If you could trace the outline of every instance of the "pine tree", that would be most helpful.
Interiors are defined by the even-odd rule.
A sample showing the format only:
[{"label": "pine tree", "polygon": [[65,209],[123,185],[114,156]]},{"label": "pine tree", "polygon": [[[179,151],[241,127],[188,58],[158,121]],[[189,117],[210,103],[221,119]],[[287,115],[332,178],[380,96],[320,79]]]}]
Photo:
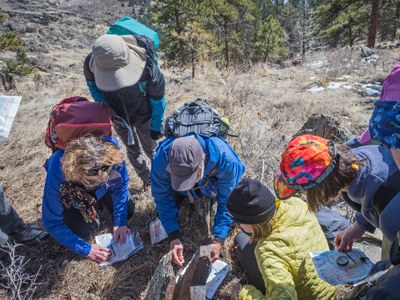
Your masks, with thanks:
[{"label": "pine tree", "polygon": [[250,44],[254,44],[253,39],[255,35],[250,32],[254,32],[256,7],[252,0],[216,0],[214,1],[210,1],[211,12],[213,17],[209,25],[215,28],[215,32],[218,38],[218,43],[217,47],[221,50],[225,68],[230,67],[232,61],[236,64],[249,57],[245,55],[246,49]]},{"label": "pine tree", "polygon": [[379,16],[378,29],[379,36],[381,40],[389,40],[393,42],[399,37],[397,33],[398,29],[400,26],[400,0],[381,0],[380,12]]},{"label": "pine tree", "polygon": [[297,5],[297,22],[295,30],[295,38],[298,50],[301,55],[302,61],[304,61],[307,52],[314,51],[318,48],[319,44],[317,37],[317,25],[314,18],[314,14],[311,7],[311,3],[307,0],[300,0]]},{"label": "pine tree", "polygon": [[257,41],[255,47],[256,57],[263,60],[265,63],[272,55],[279,56],[284,56],[284,48],[282,44],[283,29],[277,19],[270,15],[267,19],[265,23],[260,26],[257,36]]},{"label": "pine tree", "polygon": [[356,40],[365,38],[367,34],[368,23],[371,9],[369,3],[363,0],[335,0],[331,1],[327,1],[318,6],[316,13],[317,13],[319,25],[321,29],[320,34],[330,46],[336,47],[340,44],[346,44],[353,46]]}]

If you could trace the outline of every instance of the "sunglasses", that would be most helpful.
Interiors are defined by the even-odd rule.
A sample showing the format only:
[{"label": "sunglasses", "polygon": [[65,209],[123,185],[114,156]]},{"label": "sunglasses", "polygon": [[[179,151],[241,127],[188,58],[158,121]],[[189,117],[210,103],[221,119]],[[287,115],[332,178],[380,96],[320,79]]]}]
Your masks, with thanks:
[{"label": "sunglasses", "polygon": [[99,174],[101,172],[99,171],[104,172],[108,172],[110,170],[111,166],[112,165],[102,165],[102,166],[91,169],[86,171],[86,175],[91,176],[95,176]]}]

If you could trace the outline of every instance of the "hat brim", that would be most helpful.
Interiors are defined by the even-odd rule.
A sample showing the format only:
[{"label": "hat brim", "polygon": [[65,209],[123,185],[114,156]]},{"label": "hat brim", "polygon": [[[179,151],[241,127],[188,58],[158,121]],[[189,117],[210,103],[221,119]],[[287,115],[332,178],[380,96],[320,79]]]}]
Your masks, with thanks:
[{"label": "hat brim", "polygon": [[360,143],[363,144],[364,144],[372,140],[371,136],[370,135],[369,129],[367,128],[360,137],[359,140]]},{"label": "hat brim", "polygon": [[131,86],[137,83],[142,75],[143,71],[145,67],[146,61],[141,58],[136,52],[130,49],[129,52],[129,62],[126,66],[122,67],[110,68],[102,68],[97,65],[92,57],[89,64],[90,68],[94,75],[95,79],[96,86],[102,91],[115,91],[127,87]]},{"label": "hat brim", "polygon": [[198,180],[198,172],[199,168],[197,168],[191,175],[187,176],[178,176],[171,174],[171,185],[173,190],[180,192],[188,191],[192,189],[195,185]]},{"label": "hat brim", "polygon": [[295,195],[298,191],[288,187],[285,183],[283,179],[280,171],[279,170],[276,176],[275,175],[274,184],[274,190],[277,197],[281,200],[285,200]]}]

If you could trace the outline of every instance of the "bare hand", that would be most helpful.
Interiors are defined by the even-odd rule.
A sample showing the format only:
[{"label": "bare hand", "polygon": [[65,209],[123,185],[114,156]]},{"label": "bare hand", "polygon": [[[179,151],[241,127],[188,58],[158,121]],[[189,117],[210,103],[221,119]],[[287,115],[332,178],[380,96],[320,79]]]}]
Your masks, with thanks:
[{"label": "bare hand", "polygon": [[106,248],[101,247],[100,245],[94,244],[93,244],[89,253],[85,258],[86,258],[99,263],[107,260],[110,258],[111,250]]},{"label": "bare hand", "polygon": [[219,243],[212,242],[210,246],[211,248],[211,263],[213,263],[219,258],[222,247],[223,246]]},{"label": "bare hand", "polygon": [[124,244],[126,240],[126,237],[129,233],[130,235],[130,229],[126,226],[114,226],[113,230],[114,234],[114,244],[117,244],[119,238],[121,242],[121,244]]},{"label": "bare hand", "polygon": [[183,246],[182,242],[178,239],[176,239],[170,242],[170,249],[172,253],[172,262],[180,266],[183,266],[184,262],[185,262],[183,254]]},{"label": "bare hand", "polygon": [[351,251],[352,249],[353,242],[360,239],[365,232],[366,230],[363,228],[356,222],[350,227],[342,231],[339,231],[336,235],[334,241],[336,249],[340,251]]}]

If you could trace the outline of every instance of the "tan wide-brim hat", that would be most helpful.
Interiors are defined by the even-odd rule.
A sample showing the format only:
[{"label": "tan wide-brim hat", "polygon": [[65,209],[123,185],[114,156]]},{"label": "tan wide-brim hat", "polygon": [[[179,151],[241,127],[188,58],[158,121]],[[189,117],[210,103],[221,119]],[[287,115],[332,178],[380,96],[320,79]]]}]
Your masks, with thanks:
[{"label": "tan wide-brim hat", "polygon": [[146,60],[143,50],[145,50],[134,45],[128,45],[122,36],[106,34],[99,37],[92,46],[92,56],[89,63],[89,68],[94,74],[96,86],[103,91],[114,91],[131,86],[138,82],[145,68]]}]

